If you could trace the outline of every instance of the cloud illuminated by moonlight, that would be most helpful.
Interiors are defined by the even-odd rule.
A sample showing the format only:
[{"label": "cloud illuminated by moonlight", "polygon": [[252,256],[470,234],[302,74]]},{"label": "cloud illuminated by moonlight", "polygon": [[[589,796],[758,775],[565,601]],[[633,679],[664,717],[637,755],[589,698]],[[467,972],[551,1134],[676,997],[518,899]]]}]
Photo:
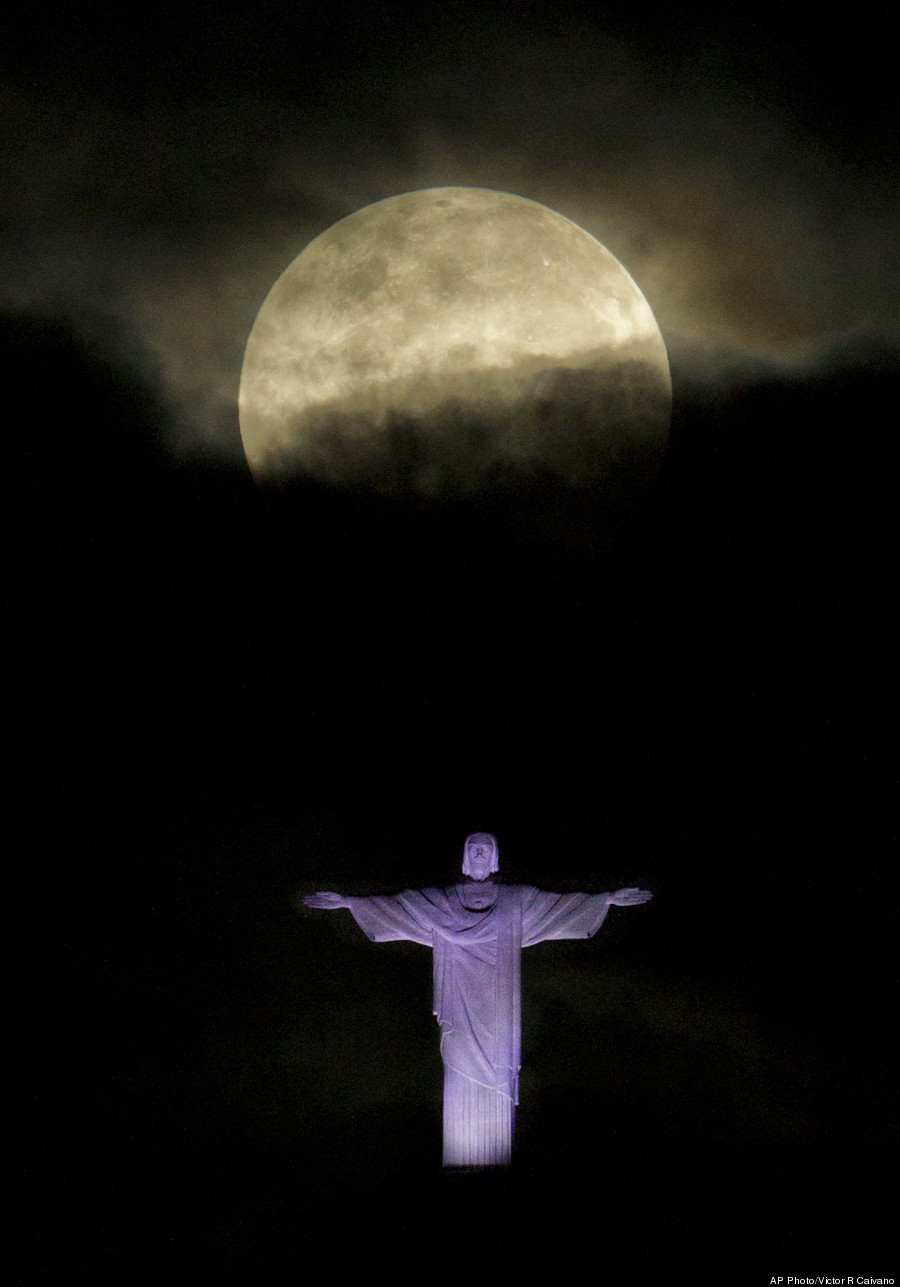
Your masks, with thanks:
[{"label": "cloud illuminated by moonlight", "polygon": [[309,245],[276,282],[261,309],[247,345],[240,388],[241,431],[248,461],[260,482],[279,482],[303,476],[338,485],[438,497],[476,496],[506,485],[549,480],[567,487],[600,486],[624,497],[653,471],[666,441],[672,393],[663,339],[643,295],[616,258],[578,226],[540,204],[506,193],[467,187],[412,192],[376,203],[337,223]]}]

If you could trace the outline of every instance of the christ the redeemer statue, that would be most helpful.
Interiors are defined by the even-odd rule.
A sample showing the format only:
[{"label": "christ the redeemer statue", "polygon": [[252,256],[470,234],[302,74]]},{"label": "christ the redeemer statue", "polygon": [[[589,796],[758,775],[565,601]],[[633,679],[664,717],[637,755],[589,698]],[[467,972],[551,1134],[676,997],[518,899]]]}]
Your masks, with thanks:
[{"label": "christ the redeemer statue", "polygon": [[366,935],[375,942],[409,940],[433,948],[434,1009],[441,1031],[441,1054],[444,1066],[443,1166],[470,1168],[509,1165],[520,1067],[521,1027],[520,949],[546,940],[589,938],[601,927],[610,906],[629,906],[646,902],[652,894],[632,887],[604,894],[554,894],[529,886],[500,884],[491,878],[499,868],[496,838],[486,833],[475,833],[466,839],[463,871],[468,880],[449,887],[406,891],[400,894],[348,897],[329,891],[304,897],[306,906],[323,909],[347,908]]}]

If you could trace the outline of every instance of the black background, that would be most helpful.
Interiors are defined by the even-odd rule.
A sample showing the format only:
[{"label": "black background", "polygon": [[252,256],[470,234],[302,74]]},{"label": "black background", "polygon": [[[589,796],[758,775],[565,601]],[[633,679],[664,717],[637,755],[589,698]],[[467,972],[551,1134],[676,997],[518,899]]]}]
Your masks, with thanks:
[{"label": "black background", "polygon": [[[21,648],[14,678],[14,811],[25,821],[14,864],[26,882],[11,903],[28,1012],[23,1183],[37,1214],[24,1281],[178,1277],[262,1283],[343,1266],[413,1273],[615,1272],[614,1281],[663,1281],[676,1259],[742,1283],[781,1273],[888,1273],[884,1169],[893,1141],[888,1068],[892,857],[886,814],[893,676],[886,640],[892,569],[888,439],[897,419],[898,358],[889,342],[846,344],[803,373],[701,378],[674,360],[671,450],[656,486],[615,549],[601,544],[590,498],[534,495],[439,508],[304,487],[276,502],[260,495],[241,466],[172,456],[166,434],[174,414],[157,381],[47,308],[9,310],[1,329],[14,421],[10,473],[12,632]],[[298,895],[325,887],[360,893],[454,880],[467,831],[495,831],[505,878],[562,890],[642,885],[656,891],[649,907],[613,911],[596,940],[531,948],[524,963],[524,1060],[516,1165],[509,1175],[440,1175],[440,1074],[427,953],[411,945],[371,946],[346,917],[301,910]],[[270,77],[280,93],[297,69],[283,37],[290,10],[264,9],[254,23],[234,5],[201,43],[202,12],[187,8],[114,27],[39,11],[9,55],[10,77],[45,77],[48,103],[63,97],[74,65],[105,101],[133,104],[200,68],[211,100],[229,77]],[[836,151],[875,154],[885,118],[877,54],[855,27],[842,47],[854,92],[834,101],[841,33],[827,13],[815,31],[784,18],[719,18],[720,74],[751,78]],[[305,13],[304,99],[354,57],[349,32],[401,87],[404,42],[428,37],[424,13],[399,7]],[[673,39],[686,58],[695,20],[675,32],[610,15],[618,35],[662,66]]]}]

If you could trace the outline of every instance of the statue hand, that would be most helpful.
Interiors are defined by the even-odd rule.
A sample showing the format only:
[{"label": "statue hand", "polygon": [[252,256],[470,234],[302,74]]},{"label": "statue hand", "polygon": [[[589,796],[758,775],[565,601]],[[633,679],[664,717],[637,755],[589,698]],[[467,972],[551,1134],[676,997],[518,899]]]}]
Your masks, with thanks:
[{"label": "statue hand", "polygon": [[343,896],[338,893],[330,891],[322,891],[314,894],[303,896],[302,901],[306,906],[317,909],[332,910],[346,906]]},{"label": "statue hand", "polygon": [[653,897],[652,892],[636,888],[630,887],[620,889],[608,895],[608,901],[610,905],[629,906],[645,903]]}]

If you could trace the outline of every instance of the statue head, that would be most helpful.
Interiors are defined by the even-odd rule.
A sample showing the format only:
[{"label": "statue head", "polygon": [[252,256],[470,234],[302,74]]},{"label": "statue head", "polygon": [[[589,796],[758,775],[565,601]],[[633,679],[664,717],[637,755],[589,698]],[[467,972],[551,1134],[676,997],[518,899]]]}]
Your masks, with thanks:
[{"label": "statue head", "polygon": [[495,837],[488,833],[473,833],[466,838],[464,852],[463,873],[478,881],[482,881],[498,870],[498,860],[497,843]]}]

